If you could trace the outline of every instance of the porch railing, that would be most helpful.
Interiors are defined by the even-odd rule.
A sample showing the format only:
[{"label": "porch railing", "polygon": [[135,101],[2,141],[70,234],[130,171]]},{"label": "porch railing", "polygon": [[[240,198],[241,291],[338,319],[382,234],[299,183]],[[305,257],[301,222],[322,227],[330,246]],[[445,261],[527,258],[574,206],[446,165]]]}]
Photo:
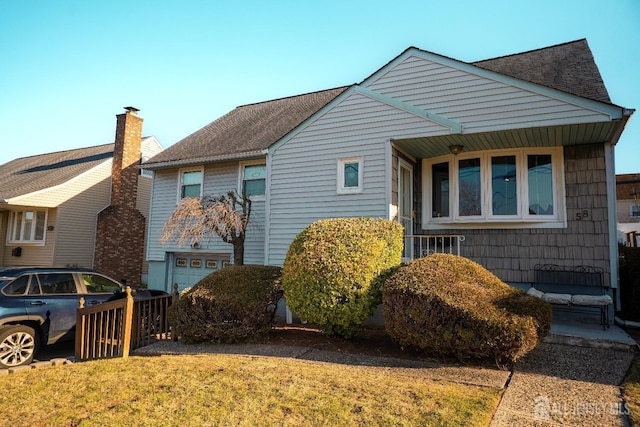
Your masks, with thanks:
[{"label": "porch railing", "polygon": [[461,243],[465,241],[465,236],[461,235],[405,235],[405,247],[404,258],[409,260],[424,257],[434,253],[445,253],[461,255]]},{"label": "porch railing", "polygon": [[76,327],[75,356],[77,360],[89,360],[102,358],[127,357],[132,350],[162,339],[176,339],[171,333],[167,317],[168,307],[177,300],[177,293],[136,300],[132,297],[131,290],[127,286],[125,298],[90,306],[84,308],[84,298],[80,298],[80,305],[77,310]]}]

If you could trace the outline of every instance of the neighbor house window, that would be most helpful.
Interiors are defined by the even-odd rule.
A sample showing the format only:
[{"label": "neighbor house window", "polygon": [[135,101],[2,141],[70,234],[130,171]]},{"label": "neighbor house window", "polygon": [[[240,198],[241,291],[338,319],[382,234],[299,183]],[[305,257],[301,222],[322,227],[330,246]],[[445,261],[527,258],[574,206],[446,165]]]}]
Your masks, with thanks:
[{"label": "neighbor house window", "polygon": [[630,216],[633,217],[640,217],[640,205],[631,205],[630,208]]},{"label": "neighbor house window", "polygon": [[194,170],[184,170],[180,172],[180,192],[179,199],[187,197],[198,198],[202,196],[202,186],[203,174],[202,169],[196,169]]},{"label": "neighbor house window", "polygon": [[337,174],[337,192],[340,194],[358,193],[363,191],[362,179],[363,175],[363,161],[362,157],[357,157],[351,158],[338,159]]},{"label": "neighbor house window", "polygon": [[517,150],[499,150],[444,157],[423,161],[424,183],[425,194],[423,199],[425,204],[424,222],[434,228],[443,228],[452,224],[482,224],[489,227],[493,224],[506,223],[546,223],[555,223],[558,227],[565,223],[558,202],[564,199],[562,181],[562,149],[521,149]]},{"label": "neighbor house window", "polygon": [[9,230],[8,234],[10,243],[39,243],[43,244],[45,240],[45,233],[47,217],[47,210],[26,210],[24,211],[15,211],[10,213]]},{"label": "neighbor house window", "polygon": [[242,184],[241,191],[248,196],[264,196],[266,191],[266,166],[263,164],[259,164],[251,165],[247,164],[242,166]]}]

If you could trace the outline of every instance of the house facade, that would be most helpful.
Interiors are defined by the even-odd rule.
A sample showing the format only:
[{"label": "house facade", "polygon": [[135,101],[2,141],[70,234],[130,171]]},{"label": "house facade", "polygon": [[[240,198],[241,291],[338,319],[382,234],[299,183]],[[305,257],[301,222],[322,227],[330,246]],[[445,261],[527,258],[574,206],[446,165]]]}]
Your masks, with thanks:
[{"label": "house facade", "polygon": [[[424,256],[416,247],[419,236],[464,235],[460,254],[485,266],[503,280],[514,285],[532,283],[534,265],[555,264],[568,267],[587,265],[604,269],[606,285],[617,286],[617,265],[614,148],[633,110],[612,104],[585,39],[528,52],[470,64],[411,47],[357,85],[240,107],[149,160],[148,167],[155,172],[148,245],[151,286],[168,289],[171,283],[180,283],[182,272],[206,263],[209,256],[229,256],[231,248],[214,240],[195,249],[163,246],[158,243],[160,229],[182,195],[190,173],[195,171],[200,195],[241,189],[253,178],[263,181],[264,194],[255,194],[258,205],[245,262],[281,266],[293,237],[315,220],[332,217],[382,217],[400,221],[405,226],[405,257]],[[195,279],[211,271],[194,269],[188,273]],[[305,106],[312,114],[296,114]],[[252,123],[245,127],[244,116]]]},{"label": "house facade", "polygon": [[[113,182],[121,177],[113,177],[114,143],[97,146],[51,153],[16,159],[0,166],[0,266],[51,266],[55,267],[76,266],[96,268],[96,245],[102,237],[97,233],[99,213],[111,206],[111,191]],[[150,173],[140,174],[138,154],[135,173],[141,175],[139,180],[125,184],[134,187],[138,196],[134,201],[137,212],[145,218],[149,213],[152,181]],[[156,137],[139,138],[127,142],[138,146],[137,150],[150,157],[163,150]],[[132,283],[140,282],[147,269],[146,262],[136,277],[131,279]],[[119,272],[112,269],[102,271],[117,279],[121,279]],[[140,230],[143,240],[146,225]],[[105,236],[111,235],[112,231],[107,229]],[[145,250],[142,242],[140,251]],[[144,258],[141,251],[140,262]]]},{"label": "house facade", "polygon": [[638,247],[640,243],[640,174],[620,174],[616,176],[616,198],[617,212],[618,240],[625,245],[634,247]]}]

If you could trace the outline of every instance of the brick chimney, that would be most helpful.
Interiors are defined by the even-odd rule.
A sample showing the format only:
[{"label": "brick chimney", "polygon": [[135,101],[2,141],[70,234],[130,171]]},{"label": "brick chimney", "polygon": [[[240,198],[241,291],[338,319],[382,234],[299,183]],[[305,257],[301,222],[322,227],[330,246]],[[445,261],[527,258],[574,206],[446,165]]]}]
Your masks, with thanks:
[{"label": "brick chimney", "polygon": [[112,182],[111,205],[121,205],[135,208],[136,204],[139,172],[139,167],[141,156],[142,124],[143,120],[136,114],[139,110],[133,107],[125,107],[126,112],[116,116],[117,120],[116,127],[115,142],[112,171]]},{"label": "brick chimney", "polygon": [[131,286],[135,287],[141,285],[142,268],[145,239],[146,219],[137,208],[137,198],[139,167],[141,156],[142,125],[143,119],[137,115],[138,109],[131,107],[124,107],[127,112],[117,115],[111,182],[111,205],[98,214],[94,268],[98,271],[106,274]]}]

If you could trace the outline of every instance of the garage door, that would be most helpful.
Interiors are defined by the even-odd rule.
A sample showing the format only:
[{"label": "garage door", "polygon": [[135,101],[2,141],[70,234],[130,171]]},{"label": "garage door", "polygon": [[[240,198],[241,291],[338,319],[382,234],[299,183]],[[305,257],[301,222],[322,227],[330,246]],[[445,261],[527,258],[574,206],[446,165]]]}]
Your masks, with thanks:
[{"label": "garage door", "polygon": [[177,283],[179,292],[189,287],[193,286],[204,277],[213,272],[229,265],[229,256],[225,254],[218,254],[196,253],[193,254],[177,253],[172,254],[172,283]]}]

